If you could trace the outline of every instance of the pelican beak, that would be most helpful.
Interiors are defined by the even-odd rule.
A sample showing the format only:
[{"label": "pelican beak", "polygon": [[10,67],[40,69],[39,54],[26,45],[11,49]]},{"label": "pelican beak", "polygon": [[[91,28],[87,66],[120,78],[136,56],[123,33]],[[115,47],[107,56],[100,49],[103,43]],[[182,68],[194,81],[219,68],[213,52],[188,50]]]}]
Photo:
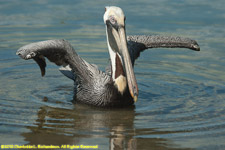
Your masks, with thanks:
[{"label": "pelican beak", "polygon": [[136,102],[138,97],[138,88],[137,83],[134,72],[130,57],[130,56],[127,46],[127,42],[126,35],[125,31],[124,26],[120,26],[118,29],[118,33],[120,41],[120,51],[123,61],[125,69],[127,79],[129,90],[130,93],[133,98],[134,102]]},{"label": "pelican beak", "polygon": [[[127,46],[127,39],[125,29],[125,16],[121,8],[113,6],[109,7],[106,7],[104,16],[103,17],[104,21],[106,25],[107,33],[107,38],[108,42],[109,50],[112,54],[115,53],[119,53],[120,56],[123,62],[123,70],[126,75],[126,78],[130,94],[135,102],[137,101],[138,93],[138,88],[136,80],[134,73],[133,67],[131,61],[129,52]],[[114,57],[114,55],[109,54],[112,56],[110,57]],[[111,58],[111,59],[115,59],[115,58]]]}]

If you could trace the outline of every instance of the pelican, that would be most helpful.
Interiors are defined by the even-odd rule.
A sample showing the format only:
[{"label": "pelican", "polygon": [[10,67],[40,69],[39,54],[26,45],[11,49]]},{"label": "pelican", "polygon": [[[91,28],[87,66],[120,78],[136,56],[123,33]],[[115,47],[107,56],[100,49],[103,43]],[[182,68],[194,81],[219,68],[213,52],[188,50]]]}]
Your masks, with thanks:
[{"label": "pelican", "polygon": [[110,67],[105,72],[98,69],[98,66],[88,63],[77,54],[69,42],[65,40],[50,40],[33,43],[24,46],[18,49],[16,54],[25,60],[32,59],[36,61],[40,68],[43,77],[45,74],[45,68],[46,66],[45,57],[50,61],[61,67],[60,70],[63,74],[74,81],[74,101],[77,102],[102,107],[123,107],[131,105],[138,100],[138,87],[133,68],[135,60],[139,57],[140,53],[149,48],[186,48],[197,51],[201,50],[198,44],[195,40],[187,38],[172,36],[146,35],[126,36],[125,25],[125,16],[121,8],[113,6],[110,6],[105,8],[105,12],[103,18],[106,28],[107,43],[110,56]]}]

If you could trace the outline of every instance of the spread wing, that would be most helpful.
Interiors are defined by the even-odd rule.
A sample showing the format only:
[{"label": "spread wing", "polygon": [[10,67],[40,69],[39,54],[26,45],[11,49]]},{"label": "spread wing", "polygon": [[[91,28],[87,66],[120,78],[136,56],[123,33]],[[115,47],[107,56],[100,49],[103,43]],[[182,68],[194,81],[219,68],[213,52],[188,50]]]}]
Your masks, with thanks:
[{"label": "spread wing", "polygon": [[96,67],[94,67],[78,56],[76,52],[74,50],[70,43],[64,40],[46,40],[48,41],[43,41],[29,44],[22,47],[15,53],[25,60],[29,59],[33,59],[36,61],[40,68],[42,76],[46,75],[45,74],[45,68],[46,66],[45,57],[50,61],[55,63],[56,65],[65,67],[69,65],[69,66],[76,75],[77,76],[84,80],[85,79],[87,79],[92,76],[93,71],[96,71]]},{"label": "spread wing", "polygon": [[176,36],[167,36],[151,35],[145,36],[147,35],[136,35],[132,36],[128,36],[127,38],[128,42],[128,47],[133,64],[136,58],[137,59],[142,51],[143,51],[150,48],[186,48],[197,51],[200,51],[200,48],[197,42],[194,40],[187,38],[180,37]]}]

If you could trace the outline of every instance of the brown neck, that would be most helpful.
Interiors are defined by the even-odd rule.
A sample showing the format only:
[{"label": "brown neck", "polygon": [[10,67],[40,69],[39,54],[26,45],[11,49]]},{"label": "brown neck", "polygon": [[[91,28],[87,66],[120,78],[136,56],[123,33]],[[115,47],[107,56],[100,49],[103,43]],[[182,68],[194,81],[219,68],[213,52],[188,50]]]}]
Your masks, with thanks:
[{"label": "brown neck", "polygon": [[115,72],[115,79],[119,77],[121,75],[125,77],[125,75],[122,63],[121,61],[122,61],[119,56],[120,55],[116,54],[115,63],[116,67]]},{"label": "brown neck", "polygon": [[123,94],[125,90],[127,87],[127,81],[125,75],[124,69],[122,63],[122,61],[119,55],[116,52],[115,63],[115,77],[114,84],[117,88],[120,93]]}]

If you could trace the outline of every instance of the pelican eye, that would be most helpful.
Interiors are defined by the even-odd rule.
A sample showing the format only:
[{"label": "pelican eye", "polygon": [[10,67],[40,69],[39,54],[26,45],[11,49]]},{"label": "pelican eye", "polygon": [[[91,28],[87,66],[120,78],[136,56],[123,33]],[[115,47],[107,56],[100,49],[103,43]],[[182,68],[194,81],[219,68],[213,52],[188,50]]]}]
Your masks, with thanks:
[{"label": "pelican eye", "polygon": [[112,24],[116,24],[117,21],[116,20],[113,16],[110,16],[109,19],[111,23]]}]

